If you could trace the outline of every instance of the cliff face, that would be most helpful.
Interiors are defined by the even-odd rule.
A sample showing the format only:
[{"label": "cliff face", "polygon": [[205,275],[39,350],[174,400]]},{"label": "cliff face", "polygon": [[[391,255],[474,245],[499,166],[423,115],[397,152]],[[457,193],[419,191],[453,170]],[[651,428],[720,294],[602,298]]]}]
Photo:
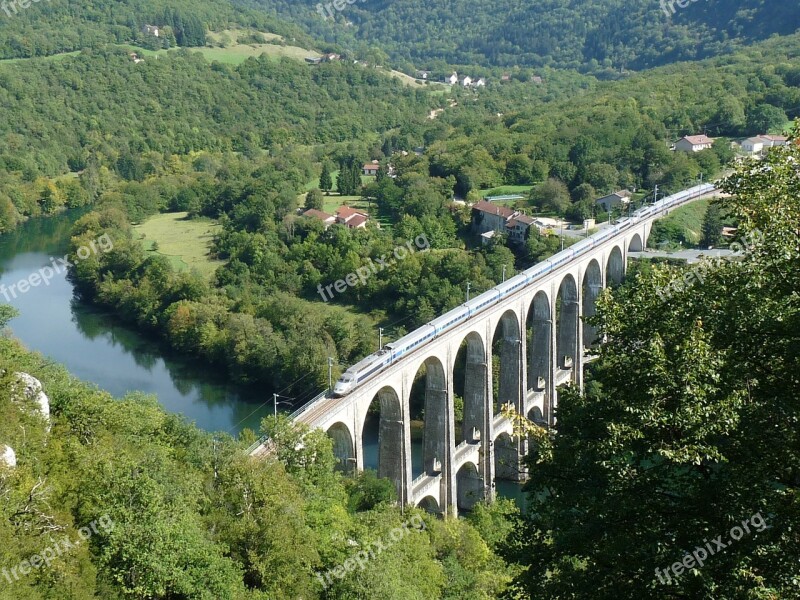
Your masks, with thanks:
[{"label": "cliff face", "polygon": [[26,373],[19,372],[14,374],[17,383],[12,386],[12,400],[19,402],[30,402],[34,403],[36,409],[49,424],[50,418],[50,408],[49,399],[44,392],[41,382],[37,379]]}]

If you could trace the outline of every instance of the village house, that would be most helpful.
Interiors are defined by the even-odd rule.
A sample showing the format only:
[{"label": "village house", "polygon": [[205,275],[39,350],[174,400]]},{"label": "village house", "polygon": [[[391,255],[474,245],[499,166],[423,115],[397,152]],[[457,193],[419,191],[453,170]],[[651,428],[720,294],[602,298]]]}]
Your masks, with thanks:
[{"label": "village house", "polygon": [[763,150],[764,146],[764,141],[761,137],[755,136],[742,141],[741,143],[741,147],[744,152],[751,154],[755,154],[759,153]]},{"label": "village house", "polygon": [[764,142],[764,147],[768,148],[784,146],[788,144],[788,138],[784,136],[778,135],[762,135],[761,138]]},{"label": "village house", "polygon": [[449,83],[450,85],[454,85],[458,83],[458,76],[456,72],[453,72],[449,77],[445,78],[445,83]]},{"label": "village house", "polygon": [[464,87],[468,87],[472,85],[473,81],[473,79],[469,76],[465,76],[462,81],[463,88]]},{"label": "village house", "polygon": [[138,64],[144,61],[137,53],[130,53],[129,55],[132,61],[136,64]]},{"label": "village house", "polygon": [[430,75],[430,71],[425,71],[420,70],[416,71],[416,78],[422,80],[427,80]]},{"label": "village house", "polygon": [[626,190],[618,191],[603,197],[596,199],[596,204],[600,206],[605,212],[609,212],[614,208],[621,205],[627,205],[630,201],[632,193]]},{"label": "village house", "polygon": [[362,170],[362,174],[366,176],[376,176],[381,166],[376,162],[371,163],[364,163]]},{"label": "village house", "polygon": [[776,135],[762,135],[749,138],[741,142],[741,147],[744,152],[751,154],[757,154],[762,152],[763,150],[786,145],[788,141],[787,137]]},{"label": "village house", "polygon": [[145,24],[142,29],[142,32],[148,35],[151,35],[155,37],[159,37],[159,30],[158,26],[149,25]]},{"label": "village house", "polygon": [[321,64],[323,60],[322,57],[315,57],[311,56],[309,57],[305,57],[305,62],[309,64],[316,65],[317,65]]},{"label": "village house", "polygon": [[483,244],[487,244],[497,233],[503,233],[507,235],[509,240],[514,243],[523,243],[528,235],[528,231],[535,221],[532,217],[515,210],[485,201],[481,201],[472,206],[472,227],[475,232],[481,234]]},{"label": "village house", "polygon": [[302,213],[304,217],[317,219],[321,221],[324,225],[326,229],[331,225],[336,222],[336,217],[325,212],[320,210],[314,209],[309,209]]},{"label": "village house", "polygon": [[343,225],[351,229],[365,228],[369,217],[367,214],[359,211],[347,206],[341,206],[336,212],[336,223]]},{"label": "village house", "polygon": [[486,82],[484,78],[480,78],[474,83],[474,87],[484,87],[486,84]]},{"label": "village house", "polygon": [[369,218],[367,214],[347,206],[342,206],[337,209],[335,216],[317,209],[309,209],[302,213],[302,217],[316,219],[322,222],[326,229],[334,224],[338,224],[343,225],[351,229],[365,228]]},{"label": "village house", "polygon": [[685,136],[675,143],[675,148],[677,151],[690,152],[699,152],[703,150],[712,148],[714,141],[715,140],[705,135],[697,135],[693,136]]}]

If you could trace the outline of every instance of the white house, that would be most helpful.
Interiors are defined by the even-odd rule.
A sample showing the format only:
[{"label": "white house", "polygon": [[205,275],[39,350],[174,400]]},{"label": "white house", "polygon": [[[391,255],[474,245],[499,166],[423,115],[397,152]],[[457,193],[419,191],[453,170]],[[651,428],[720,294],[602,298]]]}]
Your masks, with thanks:
[{"label": "white house", "polygon": [[474,84],[475,87],[484,87],[486,84],[486,82],[484,78],[479,78]]},{"label": "white house", "polygon": [[466,76],[465,76],[462,82],[463,87],[468,87],[472,85],[473,81],[472,77]]},{"label": "white house", "polygon": [[453,72],[449,77],[445,79],[445,83],[450,83],[448,84],[454,85],[458,83],[458,76],[456,72]]},{"label": "white house", "polygon": [[747,139],[741,142],[742,151],[752,154],[760,153],[764,147],[764,140],[760,137],[756,136]]},{"label": "white house", "polygon": [[150,35],[152,35],[155,37],[159,37],[159,29],[157,26],[149,25],[145,24],[142,29],[143,33]]},{"label": "white house", "polygon": [[776,135],[763,135],[759,136],[764,142],[764,148],[770,148],[774,147],[785,146],[788,142],[788,138],[784,136]]},{"label": "white house", "polygon": [[686,152],[699,152],[706,149],[709,149],[713,146],[714,140],[706,135],[697,135],[693,136],[685,136],[676,142],[675,147],[676,150]]}]

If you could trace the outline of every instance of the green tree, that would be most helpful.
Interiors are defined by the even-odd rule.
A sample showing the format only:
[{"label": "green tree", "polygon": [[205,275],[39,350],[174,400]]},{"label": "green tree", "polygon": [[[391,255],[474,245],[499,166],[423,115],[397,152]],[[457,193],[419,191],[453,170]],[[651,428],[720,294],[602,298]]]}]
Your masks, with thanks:
[{"label": "green tree", "polygon": [[533,188],[529,195],[529,202],[542,210],[555,212],[562,215],[570,205],[570,197],[569,190],[565,183],[557,179],[551,178]]},{"label": "green tree", "polygon": [[333,183],[329,165],[327,161],[323,163],[322,170],[319,181],[319,188],[327,194],[329,194],[331,189],[333,188]]},{"label": "green tree", "polygon": [[304,205],[306,209],[313,209],[322,210],[324,202],[324,198],[322,193],[320,189],[315,188],[308,192],[306,196]]}]

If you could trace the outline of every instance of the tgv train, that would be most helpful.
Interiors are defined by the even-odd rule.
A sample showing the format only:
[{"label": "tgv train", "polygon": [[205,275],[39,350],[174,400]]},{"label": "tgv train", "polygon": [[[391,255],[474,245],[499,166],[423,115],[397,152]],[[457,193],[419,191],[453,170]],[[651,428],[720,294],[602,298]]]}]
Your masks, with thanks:
[{"label": "tgv train", "polygon": [[333,392],[334,397],[342,397],[352,392],[355,388],[404,356],[429,342],[478,313],[492,306],[570,261],[590,251],[596,246],[634,226],[641,221],[714,191],[714,184],[703,184],[670,196],[638,210],[629,217],[621,219],[616,225],[609,227],[513,277],[501,284],[487,291],[392,343],[386,345],[384,349],[363,359],[348,369],[335,384]]}]

